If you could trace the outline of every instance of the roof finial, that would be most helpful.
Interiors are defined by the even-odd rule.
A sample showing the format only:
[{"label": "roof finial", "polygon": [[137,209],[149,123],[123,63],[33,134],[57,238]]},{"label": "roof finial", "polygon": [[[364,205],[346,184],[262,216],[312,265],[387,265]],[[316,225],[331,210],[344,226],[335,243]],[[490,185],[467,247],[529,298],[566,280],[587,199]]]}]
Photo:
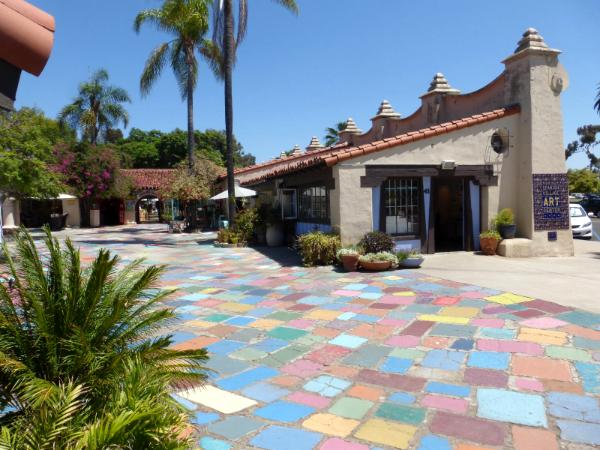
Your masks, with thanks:
[{"label": "roof finial", "polygon": [[290,156],[298,156],[303,154],[303,152],[299,145],[296,144],[292,150]]},{"label": "roof finial", "polygon": [[378,111],[375,117],[372,118],[372,120],[378,118],[382,117],[391,118],[400,118],[400,114],[395,111],[391,105],[387,100],[383,100],[379,107]]},{"label": "roof finial", "polygon": [[350,116],[346,122],[346,126],[344,130],[341,131],[341,133],[360,134],[363,132],[359,129],[353,119]]},{"label": "roof finial", "polygon": [[460,91],[451,87],[443,74],[438,72],[434,76],[432,80],[428,89],[428,93],[431,92],[436,92],[452,94],[456,94],[460,92]]},{"label": "roof finial", "polygon": [[528,28],[523,34],[514,53],[517,53],[523,50],[530,48],[544,49],[548,48],[548,47],[543,38],[535,28]]},{"label": "roof finial", "polygon": [[308,152],[318,150],[323,148],[323,146],[320,142],[318,138],[315,136],[313,136],[309,144],[306,148],[307,153]]}]

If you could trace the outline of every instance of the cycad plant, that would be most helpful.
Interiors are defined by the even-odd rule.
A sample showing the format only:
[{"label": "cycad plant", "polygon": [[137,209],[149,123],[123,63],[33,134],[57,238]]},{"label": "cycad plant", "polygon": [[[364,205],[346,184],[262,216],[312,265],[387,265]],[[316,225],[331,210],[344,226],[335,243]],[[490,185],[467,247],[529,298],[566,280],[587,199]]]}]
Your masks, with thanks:
[{"label": "cycad plant", "polygon": [[8,270],[14,280],[12,288],[0,283],[0,423],[3,427],[1,447],[19,441],[18,448],[106,448],[112,445],[122,448],[153,448],[152,442],[172,442],[173,446],[159,448],[185,448],[185,439],[178,439],[178,432],[187,424],[182,410],[169,396],[171,388],[203,383],[207,372],[203,365],[207,358],[206,350],[176,350],[169,348],[172,336],[159,334],[175,317],[174,311],[158,305],[170,292],[156,289],[156,284],[164,269],[161,265],[142,268],[142,259],[121,267],[118,257],[102,249],[89,267],[82,268],[79,252],[68,239],[63,249],[46,229],[44,241],[46,249],[41,256],[30,234],[22,230],[16,237],[14,259],[6,250]]}]

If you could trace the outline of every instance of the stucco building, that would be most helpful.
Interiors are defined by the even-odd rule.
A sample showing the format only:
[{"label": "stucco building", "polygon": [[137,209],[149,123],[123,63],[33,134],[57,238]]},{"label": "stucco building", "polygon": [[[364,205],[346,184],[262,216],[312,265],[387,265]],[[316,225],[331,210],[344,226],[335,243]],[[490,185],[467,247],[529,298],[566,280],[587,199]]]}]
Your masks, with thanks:
[{"label": "stucco building", "polygon": [[441,251],[479,249],[479,232],[487,229],[491,220],[501,208],[510,207],[515,213],[519,240],[512,241],[507,251],[525,255],[573,255],[572,236],[569,223],[568,196],[563,139],[563,125],[560,96],[567,83],[567,76],[558,59],[560,51],[549,47],[535,29],[528,29],[522,36],[515,51],[502,61],[505,69],[498,77],[477,91],[465,94],[452,87],[441,73],[436,74],[426,92],[421,97],[421,107],[404,118],[385,100],[371,121],[371,128],[363,133],[351,118],[336,145],[324,149],[315,137],[305,151],[298,148],[289,156],[282,155],[272,160],[236,171],[236,179],[259,193],[259,202],[271,203],[281,209],[282,216],[299,234],[313,229],[338,230],[345,244],[356,243],[367,231],[380,230],[395,236],[398,248],[413,248],[429,253]]}]

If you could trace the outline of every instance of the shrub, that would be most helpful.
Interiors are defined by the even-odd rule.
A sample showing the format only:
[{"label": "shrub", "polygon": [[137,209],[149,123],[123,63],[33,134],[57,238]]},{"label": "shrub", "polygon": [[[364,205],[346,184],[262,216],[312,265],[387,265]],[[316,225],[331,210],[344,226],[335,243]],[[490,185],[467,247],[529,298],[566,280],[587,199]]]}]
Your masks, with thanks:
[{"label": "shrub", "polygon": [[353,247],[344,247],[346,248],[341,248],[337,253],[336,255],[338,260],[342,261],[341,260],[343,256],[357,256],[361,255],[357,248]]},{"label": "shrub", "polygon": [[82,268],[80,253],[68,239],[62,248],[46,227],[44,257],[40,256],[33,238],[25,231],[20,231],[15,240],[15,258],[7,254],[8,271],[14,280],[13,288],[0,284],[0,412],[11,406],[14,410],[3,416],[0,448],[186,448],[189,442],[178,434],[188,425],[184,410],[170,396],[171,390],[203,382],[207,376],[203,364],[207,357],[206,349],[177,350],[172,348],[172,336],[158,333],[175,319],[175,311],[159,306],[171,292],[155,288],[165,270],[161,265],[142,268],[142,259],[123,266],[118,258],[102,248],[89,267]]},{"label": "shrub", "polygon": [[335,263],[336,259],[336,254],[341,245],[340,237],[337,234],[325,233],[318,231],[302,235],[298,239],[298,246],[303,259],[304,266],[327,265]]},{"label": "shrub", "polygon": [[257,208],[247,208],[237,214],[235,221],[235,228],[240,234],[241,240],[248,242],[252,239],[255,230],[259,221],[259,214]]},{"label": "shrub", "polygon": [[503,208],[498,214],[495,219],[495,223],[496,227],[501,226],[509,225],[513,225],[514,223],[514,214],[511,208]]},{"label": "shrub", "polygon": [[493,238],[499,240],[501,240],[502,239],[500,234],[495,230],[488,230],[481,233],[480,234],[480,239]]},{"label": "shrub", "polygon": [[390,252],[394,247],[394,242],[390,236],[380,231],[367,232],[358,244],[363,250],[365,254],[373,253],[386,252]]},{"label": "shrub", "polygon": [[398,264],[398,258],[392,253],[383,251],[385,252],[372,253],[364,255],[360,257],[360,261],[373,262],[391,262],[393,266]]},{"label": "shrub", "polygon": [[241,232],[230,229],[219,229],[217,235],[217,242],[224,244],[236,244],[246,242]]}]

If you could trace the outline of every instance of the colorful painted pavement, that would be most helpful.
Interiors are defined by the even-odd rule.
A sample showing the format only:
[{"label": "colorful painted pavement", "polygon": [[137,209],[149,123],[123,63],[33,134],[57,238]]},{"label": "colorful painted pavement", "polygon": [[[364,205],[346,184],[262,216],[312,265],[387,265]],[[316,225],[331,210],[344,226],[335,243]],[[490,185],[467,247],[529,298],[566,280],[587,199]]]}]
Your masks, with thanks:
[{"label": "colorful painted pavement", "polygon": [[547,450],[562,448],[583,449],[600,446],[600,316],[545,301],[430,277],[420,271],[395,271],[380,273],[343,273],[327,268],[311,269],[281,264],[253,249],[219,249],[186,236],[138,232],[134,235],[113,234],[102,243],[103,234],[75,236],[89,256],[101,245],[119,253],[126,260],[145,256],[149,262],[170,265],[162,283],[178,290],[167,303],[178,310],[181,322],[173,332],[177,348],[207,347],[211,355],[210,366],[214,371],[207,387],[177,393],[178,400],[193,412],[195,424],[200,427],[199,447],[209,450],[236,448],[284,449],[361,450],[381,448],[406,448],[422,450],[504,448]]}]

